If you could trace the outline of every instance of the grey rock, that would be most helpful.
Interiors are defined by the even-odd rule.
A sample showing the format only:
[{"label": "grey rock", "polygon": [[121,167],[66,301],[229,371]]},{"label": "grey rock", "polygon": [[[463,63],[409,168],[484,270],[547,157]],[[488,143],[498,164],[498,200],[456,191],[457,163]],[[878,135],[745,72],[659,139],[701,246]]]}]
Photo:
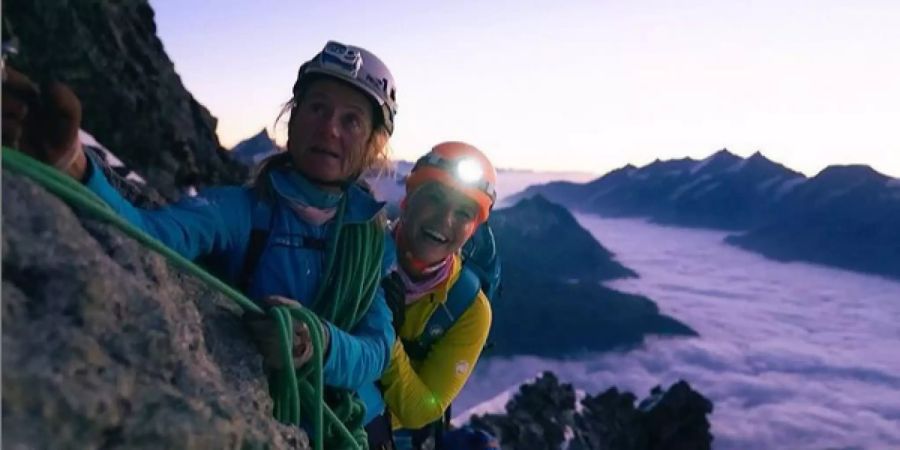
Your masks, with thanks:
[{"label": "grey rock", "polygon": [[576,411],[574,388],[569,384],[561,383],[552,372],[544,372],[535,382],[522,385],[519,391],[506,406],[506,414],[491,414],[471,417],[470,425],[490,432],[499,437],[502,449],[528,450],[567,448],[571,450],[710,450],[713,438],[707,416],[712,413],[713,406],[711,402],[682,380],[665,390],[659,387],[653,389],[650,396],[635,406],[636,395],[613,388],[594,396],[589,395],[580,401],[582,409]]},{"label": "grey rock", "polygon": [[187,91],[157,36],[153,10],[146,0],[117,1],[89,0],[12,0],[3,2],[4,40],[16,38],[20,50],[9,63],[36,81],[54,79],[68,84],[81,100],[83,111],[82,126],[129,166],[138,169],[149,185],[168,200],[176,200],[185,187],[241,182],[247,170],[228,158],[215,133],[217,119]]},{"label": "grey rock", "polygon": [[195,278],[182,272],[107,224],[80,217],[58,199],[31,182],[4,169],[2,183],[3,228],[2,267],[2,417],[4,449],[117,448],[199,448],[262,449],[308,448],[307,436],[297,428],[281,425],[270,416],[271,404],[259,354],[241,320],[239,307]]}]

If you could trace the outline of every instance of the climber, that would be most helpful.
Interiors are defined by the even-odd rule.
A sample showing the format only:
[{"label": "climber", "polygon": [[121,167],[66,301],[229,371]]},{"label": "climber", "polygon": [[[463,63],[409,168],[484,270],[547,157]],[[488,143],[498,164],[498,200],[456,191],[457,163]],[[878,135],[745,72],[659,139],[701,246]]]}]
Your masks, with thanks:
[{"label": "climber", "polygon": [[[348,408],[347,427],[382,426],[390,436],[389,424],[371,420],[382,415],[383,401],[375,383],[387,366],[396,335],[379,281],[394,265],[393,245],[379,217],[383,205],[356,182],[364,171],[385,161],[396,112],[395,84],[391,73],[379,58],[362,48],[329,41],[321,52],[300,66],[290,100],[282,111],[289,114],[287,151],[268,159],[249,185],[211,188],[168,206],[152,210],[137,209],[113,189],[96,162],[84,153],[78,139],[81,106],[76,96],[65,86],[56,82],[39,90],[21,74],[4,72],[3,142],[50,164],[80,181],[130,222],[189,259],[203,258],[218,263],[221,274],[254,300],[265,306],[290,305],[295,308],[309,308],[318,315],[325,340],[324,383],[332,390],[327,397],[346,405],[355,390],[365,407]],[[267,366],[275,370],[280,366],[274,322],[253,321]],[[299,368],[308,361],[311,353],[308,328],[300,322],[295,325],[294,364]],[[390,442],[369,442],[369,448],[379,449]]]},{"label": "climber", "polygon": [[477,228],[487,220],[495,200],[496,172],[489,160],[476,147],[460,142],[445,142],[436,146],[417,162],[406,181],[406,196],[401,203],[401,214],[393,229],[398,255],[398,269],[392,276],[399,288],[387,289],[388,301],[395,313],[394,317],[399,339],[394,345],[390,365],[381,380],[381,386],[395,432],[397,449],[414,447],[428,435],[440,436],[443,415],[472,372],[488,336],[491,320],[490,304],[482,291],[478,276],[462,264],[460,250]]}]

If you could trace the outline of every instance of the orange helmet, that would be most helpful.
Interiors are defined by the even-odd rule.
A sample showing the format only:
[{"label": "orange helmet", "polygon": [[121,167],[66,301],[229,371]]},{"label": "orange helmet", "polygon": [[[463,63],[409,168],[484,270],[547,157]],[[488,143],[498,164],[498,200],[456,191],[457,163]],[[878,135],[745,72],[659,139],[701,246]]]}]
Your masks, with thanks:
[{"label": "orange helmet", "polygon": [[418,160],[406,180],[406,190],[408,195],[414,191],[421,185],[429,181],[435,181],[457,190],[475,202],[479,208],[478,223],[486,221],[496,198],[496,171],[486,156],[474,146],[461,142],[444,142],[433,147],[430,152]]}]

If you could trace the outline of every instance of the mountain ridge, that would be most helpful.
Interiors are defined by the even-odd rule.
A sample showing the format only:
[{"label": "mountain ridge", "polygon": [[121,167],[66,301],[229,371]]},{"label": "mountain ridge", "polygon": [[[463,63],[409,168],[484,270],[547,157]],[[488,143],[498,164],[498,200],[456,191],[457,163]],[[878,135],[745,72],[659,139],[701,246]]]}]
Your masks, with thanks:
[{"label": "mountain ridge", "polygon": [[[688,158],[655,161],[643,167],[624,166],[587,183],[558,182],[532,186],[515,196],[513,200],[541,194],[576,211],[614,217],[641,217],[665,225],[721,229],[735,232],[726,242],[777,260],[786,261],[806,261],[890,277],[900,277],[900,251],[897,246],[900,236],[900,221],[892,211],[900,210],[900,180],[887,176],[866,165],[830,165],[810,178],[766,157],[759,151],[744,159],[722,149],[699,161]],[[853,251],[854,246],[868,251]]]}]

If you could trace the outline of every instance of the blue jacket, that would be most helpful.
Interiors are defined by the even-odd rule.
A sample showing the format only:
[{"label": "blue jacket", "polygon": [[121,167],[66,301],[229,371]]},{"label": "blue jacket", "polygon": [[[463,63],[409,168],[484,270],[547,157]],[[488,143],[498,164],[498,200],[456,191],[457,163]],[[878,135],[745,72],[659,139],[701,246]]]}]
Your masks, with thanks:
[{"label": "blue jacket", "polygon": [[[186,197],[174,204],[154,210],[139,209],[128,203],[112,186],[92,160],[86,185],[127,220],[188,259],[207,256],[221,264],[223,275],[234,283],[239,275],[253,225],[253,216],[258,196],[247,187],[218,187],[205,190],[195,197]],[[308,305],[312,302],[320,281],[324,264],[324,251],[301,247],[299,236],[327,239],[334,231],[333,220],[321,226],[314,226],[300,219],[287,205],[302,194],[292,177],[300,176],[293,172],[277,169],[270,172],[275,201],[271,206],[272,226],[268,243],[260,258],[248,296],[255,300],[270,295],[280,295]],[[384,402],[375,384],[389,363],[395,335],[383,290],[379,287],[371,308],[349,334],[328,322],[331,340],[328,358],[324,363],[324,382],[330,386],[357,391],[366,406],[365,424],[383,412]],[[373,219],[384,205],[358,186],[354,185],[347,191],[348,202],[344,217],[345,223],[362,223]],[[383,276],[395,265],[395,251],[389,234],[385,233],[385,249],[382,265]]]}]

